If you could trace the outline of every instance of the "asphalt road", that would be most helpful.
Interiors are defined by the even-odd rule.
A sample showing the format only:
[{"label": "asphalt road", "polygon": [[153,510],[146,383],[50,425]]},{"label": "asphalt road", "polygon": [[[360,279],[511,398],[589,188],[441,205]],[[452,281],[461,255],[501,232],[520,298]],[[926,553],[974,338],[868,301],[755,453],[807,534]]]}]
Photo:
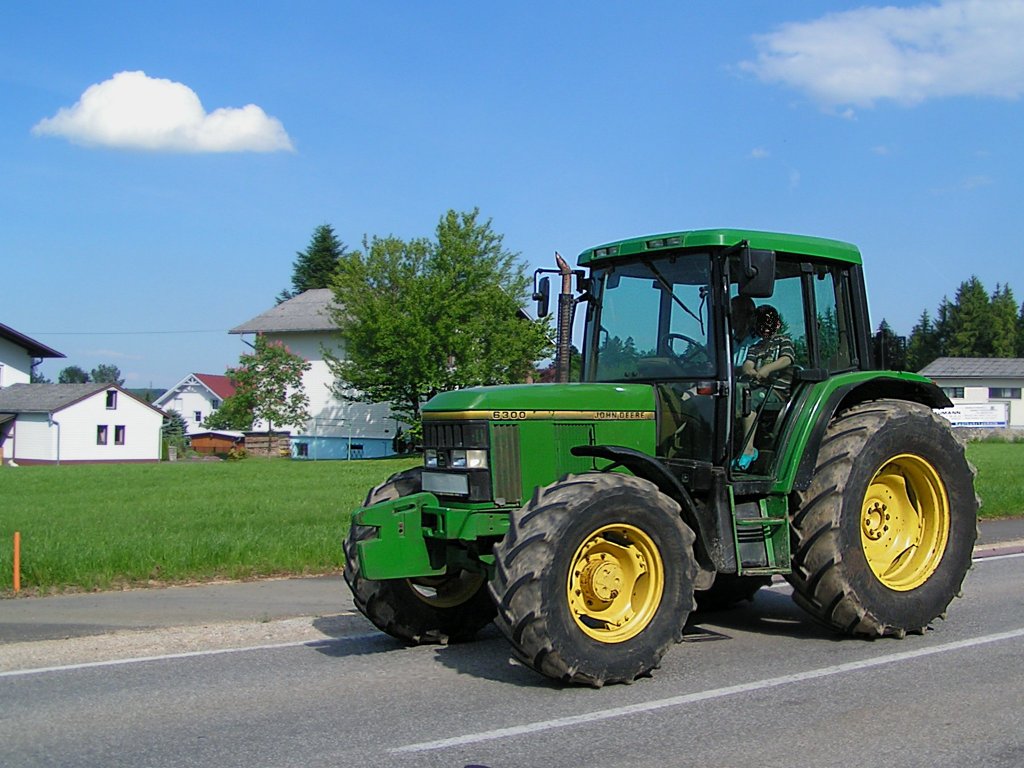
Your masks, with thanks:
[{"label": "asphalt road", "polygon": [[[351,594],[339,576],[280,579],[41,597],[28,597],[0,600],[0,644],[106,635],[112,632],[198,625],[214,622],[268,622],[301,617],[326,617],[350,613],[353,609]],[[1005,520],[984,520],[980,522],[977,552],[1002,551],[1024,551],[1024,517]]]},{"label": "asphalt road", "polygon": [[751,606],[698,618],[686,642],[671,651],[653,678],[600,690],[563,688],[508,660],[506,642],[492,630],[474,644],[406,649],[350,616],[345,631],[318,641],[204,653],[0,673],[0,766],[27,766],[487,766],[786,766],[890,765],[1020,767],[1024,760],[1024,554],[1004,554],[978,560],[949,616],[924,635],[873,641],[839,639],[805,620],[784,585],[761,591]]}]

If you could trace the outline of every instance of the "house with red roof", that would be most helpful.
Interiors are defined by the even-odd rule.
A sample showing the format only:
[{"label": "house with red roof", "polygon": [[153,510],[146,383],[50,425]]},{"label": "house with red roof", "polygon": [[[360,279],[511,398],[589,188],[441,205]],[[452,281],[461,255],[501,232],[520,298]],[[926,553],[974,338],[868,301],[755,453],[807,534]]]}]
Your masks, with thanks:
[{"label": "house with red roof", "polygon": [[183,417],[189,435],[206,431],[202,426],[202,422],[210,415],[219,408],[224,400],[235,393],[235,385],[226,375],[191,373],[153,402],[154,406],[165,411],[175,410]]}]

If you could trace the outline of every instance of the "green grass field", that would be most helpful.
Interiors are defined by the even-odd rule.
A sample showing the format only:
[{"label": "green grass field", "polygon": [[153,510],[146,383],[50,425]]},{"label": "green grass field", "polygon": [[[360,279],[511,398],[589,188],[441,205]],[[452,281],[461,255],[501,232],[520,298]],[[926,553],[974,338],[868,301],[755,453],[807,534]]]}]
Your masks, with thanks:
[{"label": "green grass field", "polygon": [[[366,490],[395,472],[418,463],[418,458],[344,462],[304,462],[252,459],[239,462],[184,462],[153,464],[1,468],[0,478],[0,594],[12,590],[13,532],[21,531],[22,588],[27,594],[72,589],[93,590],[156,582],[167,583],[288,574],[311,574],[335,571],[342,565],[341,544],[351,513],[363,500]],[[983,517],[1024,516],[1024,443],[972,443],[967,456],[978,468],[977,492],[983,497]]]},{"label": "green grass field", "polygon": [[398,470],[417,464],[419,459],[337,462],[300,462],[252,459],[239,462],[184,462],[149,464],[42,466],[0,469],[0,592],[12,589],[13,531],[21,531],[22,591],[49,591],[55,589],[106,589],[136,584],[331,572],[342,564],[341,541],[348,528],[351,511],[360,505],[368,489]]}]

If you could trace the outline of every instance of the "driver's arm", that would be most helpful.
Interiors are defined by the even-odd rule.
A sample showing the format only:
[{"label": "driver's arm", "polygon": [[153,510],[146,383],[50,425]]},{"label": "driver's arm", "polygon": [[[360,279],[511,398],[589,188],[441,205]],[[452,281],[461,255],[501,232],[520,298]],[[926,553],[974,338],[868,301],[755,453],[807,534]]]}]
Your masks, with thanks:
[{"label": "driver's arm", "polygon": [[763,366],[754,373],[759,378],[764,378],[772,374],[789,366],[793,363],[793,359],[788,355],[782,355],[776,360]]}]

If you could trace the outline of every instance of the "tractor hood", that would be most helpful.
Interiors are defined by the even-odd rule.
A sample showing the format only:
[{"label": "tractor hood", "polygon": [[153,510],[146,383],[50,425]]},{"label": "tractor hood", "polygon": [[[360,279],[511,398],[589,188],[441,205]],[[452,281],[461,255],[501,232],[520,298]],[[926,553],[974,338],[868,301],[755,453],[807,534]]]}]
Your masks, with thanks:
[{"label": "tractor hood", "polygon": [[646,384],[590,383],[571,383],[567,384],[530,384],[481,387],[445,392],[436,396],[423,406],[422,415],[425,420],[453,418],[484,418],[498,420],[526,420],[552,418],[578,418],[600,420],[654,419],[655,399],[653,388]]}]

